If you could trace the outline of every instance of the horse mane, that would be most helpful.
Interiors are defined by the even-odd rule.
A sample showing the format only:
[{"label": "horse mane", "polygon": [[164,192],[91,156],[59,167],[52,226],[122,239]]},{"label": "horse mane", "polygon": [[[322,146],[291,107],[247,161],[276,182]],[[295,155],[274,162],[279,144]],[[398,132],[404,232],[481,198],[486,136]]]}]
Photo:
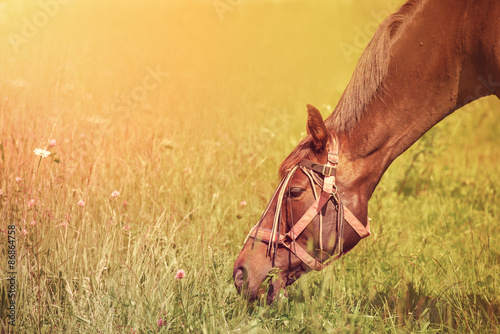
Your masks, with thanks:
[{"label": "horse mane", "polygon": [[[348,135],[359,122],[366,109],[373,99],[379,98],[384,90],[384,82],[387,76],[390,59],[390,46],[397,36],[401,26],[410,19],[424,0],[409,0],[397,11],[384,20],[363,52],[356,66],[352,76],[333,113],[324,121],[329,132],[341,136]],[[280,167],[279,173],[282,178],[288,169],[295,165],[312,151],[312,139],[310,135],[303,139],[299,144],[285,160]]]}]

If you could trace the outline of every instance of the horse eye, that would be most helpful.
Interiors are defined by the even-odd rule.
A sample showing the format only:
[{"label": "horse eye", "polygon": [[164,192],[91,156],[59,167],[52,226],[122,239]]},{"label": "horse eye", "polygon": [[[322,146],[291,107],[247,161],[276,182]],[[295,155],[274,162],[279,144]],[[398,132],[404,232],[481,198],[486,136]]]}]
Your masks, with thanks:
[{"label": "horse eye", "polygon": [[303,191],[303,189],[298,187],[294,187],[292,188],[291,188],[289,193],[291,198],[297,198],[301,196]]}]

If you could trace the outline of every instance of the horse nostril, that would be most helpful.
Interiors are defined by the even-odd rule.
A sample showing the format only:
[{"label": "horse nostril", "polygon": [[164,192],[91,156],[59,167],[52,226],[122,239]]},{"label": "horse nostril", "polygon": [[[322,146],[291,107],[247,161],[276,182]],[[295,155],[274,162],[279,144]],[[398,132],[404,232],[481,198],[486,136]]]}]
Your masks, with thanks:
[{"label": "horse nostril", "polygon": [[238,268],[234,271],[233,276],[235,283],[239,282],[243,280],[243,270],[240,268]]},{"label": "horse nostril", "polygon": [[235,284],[235,285],[239,293],[241,293],[242,288],[245,282],[247,281],[248,277],[248,273],[247,269],[243,266],[240,266],[234,269],[233,276]]}]

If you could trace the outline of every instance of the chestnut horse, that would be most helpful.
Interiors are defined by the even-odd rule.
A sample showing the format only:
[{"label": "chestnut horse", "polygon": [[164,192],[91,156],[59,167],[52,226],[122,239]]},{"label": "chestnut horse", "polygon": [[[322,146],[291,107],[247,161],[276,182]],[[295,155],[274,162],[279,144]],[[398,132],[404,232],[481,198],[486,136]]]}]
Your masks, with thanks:
[{"label": "chestnut horse", "polygon": [[308,106],[307,136],[282,163],[280,170],[282,180],[261,219],[251,231],[234,266],[233,276],[237,290],[252,300],[267,292],[267,303],[272,302],[280,289],[292,283],[300,276],[311,269],[320,270],[326,264],[324,259],[338,257],[353,248],[361,239],[369,234],[367,204],[383,174],[392,162],[433,126],[457,109],[483,96],[492,95],[500,96],[500,23],[500,0],[409,0],[395,13],[389,16],[381,25],[359,60],[349,83],[333,113],[324,121],[316,108]]}]

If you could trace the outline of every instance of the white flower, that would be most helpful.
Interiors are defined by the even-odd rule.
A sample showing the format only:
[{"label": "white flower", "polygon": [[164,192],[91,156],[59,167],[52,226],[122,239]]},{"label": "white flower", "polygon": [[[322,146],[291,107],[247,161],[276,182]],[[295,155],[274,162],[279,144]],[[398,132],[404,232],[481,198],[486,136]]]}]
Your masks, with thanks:
[{"label": "white flower", "polygon": [[52,154],[48,151],[41,149],[38,148],[34,150],[35,155],[41,156],[41,157],[45,158],[51,155]]}]

